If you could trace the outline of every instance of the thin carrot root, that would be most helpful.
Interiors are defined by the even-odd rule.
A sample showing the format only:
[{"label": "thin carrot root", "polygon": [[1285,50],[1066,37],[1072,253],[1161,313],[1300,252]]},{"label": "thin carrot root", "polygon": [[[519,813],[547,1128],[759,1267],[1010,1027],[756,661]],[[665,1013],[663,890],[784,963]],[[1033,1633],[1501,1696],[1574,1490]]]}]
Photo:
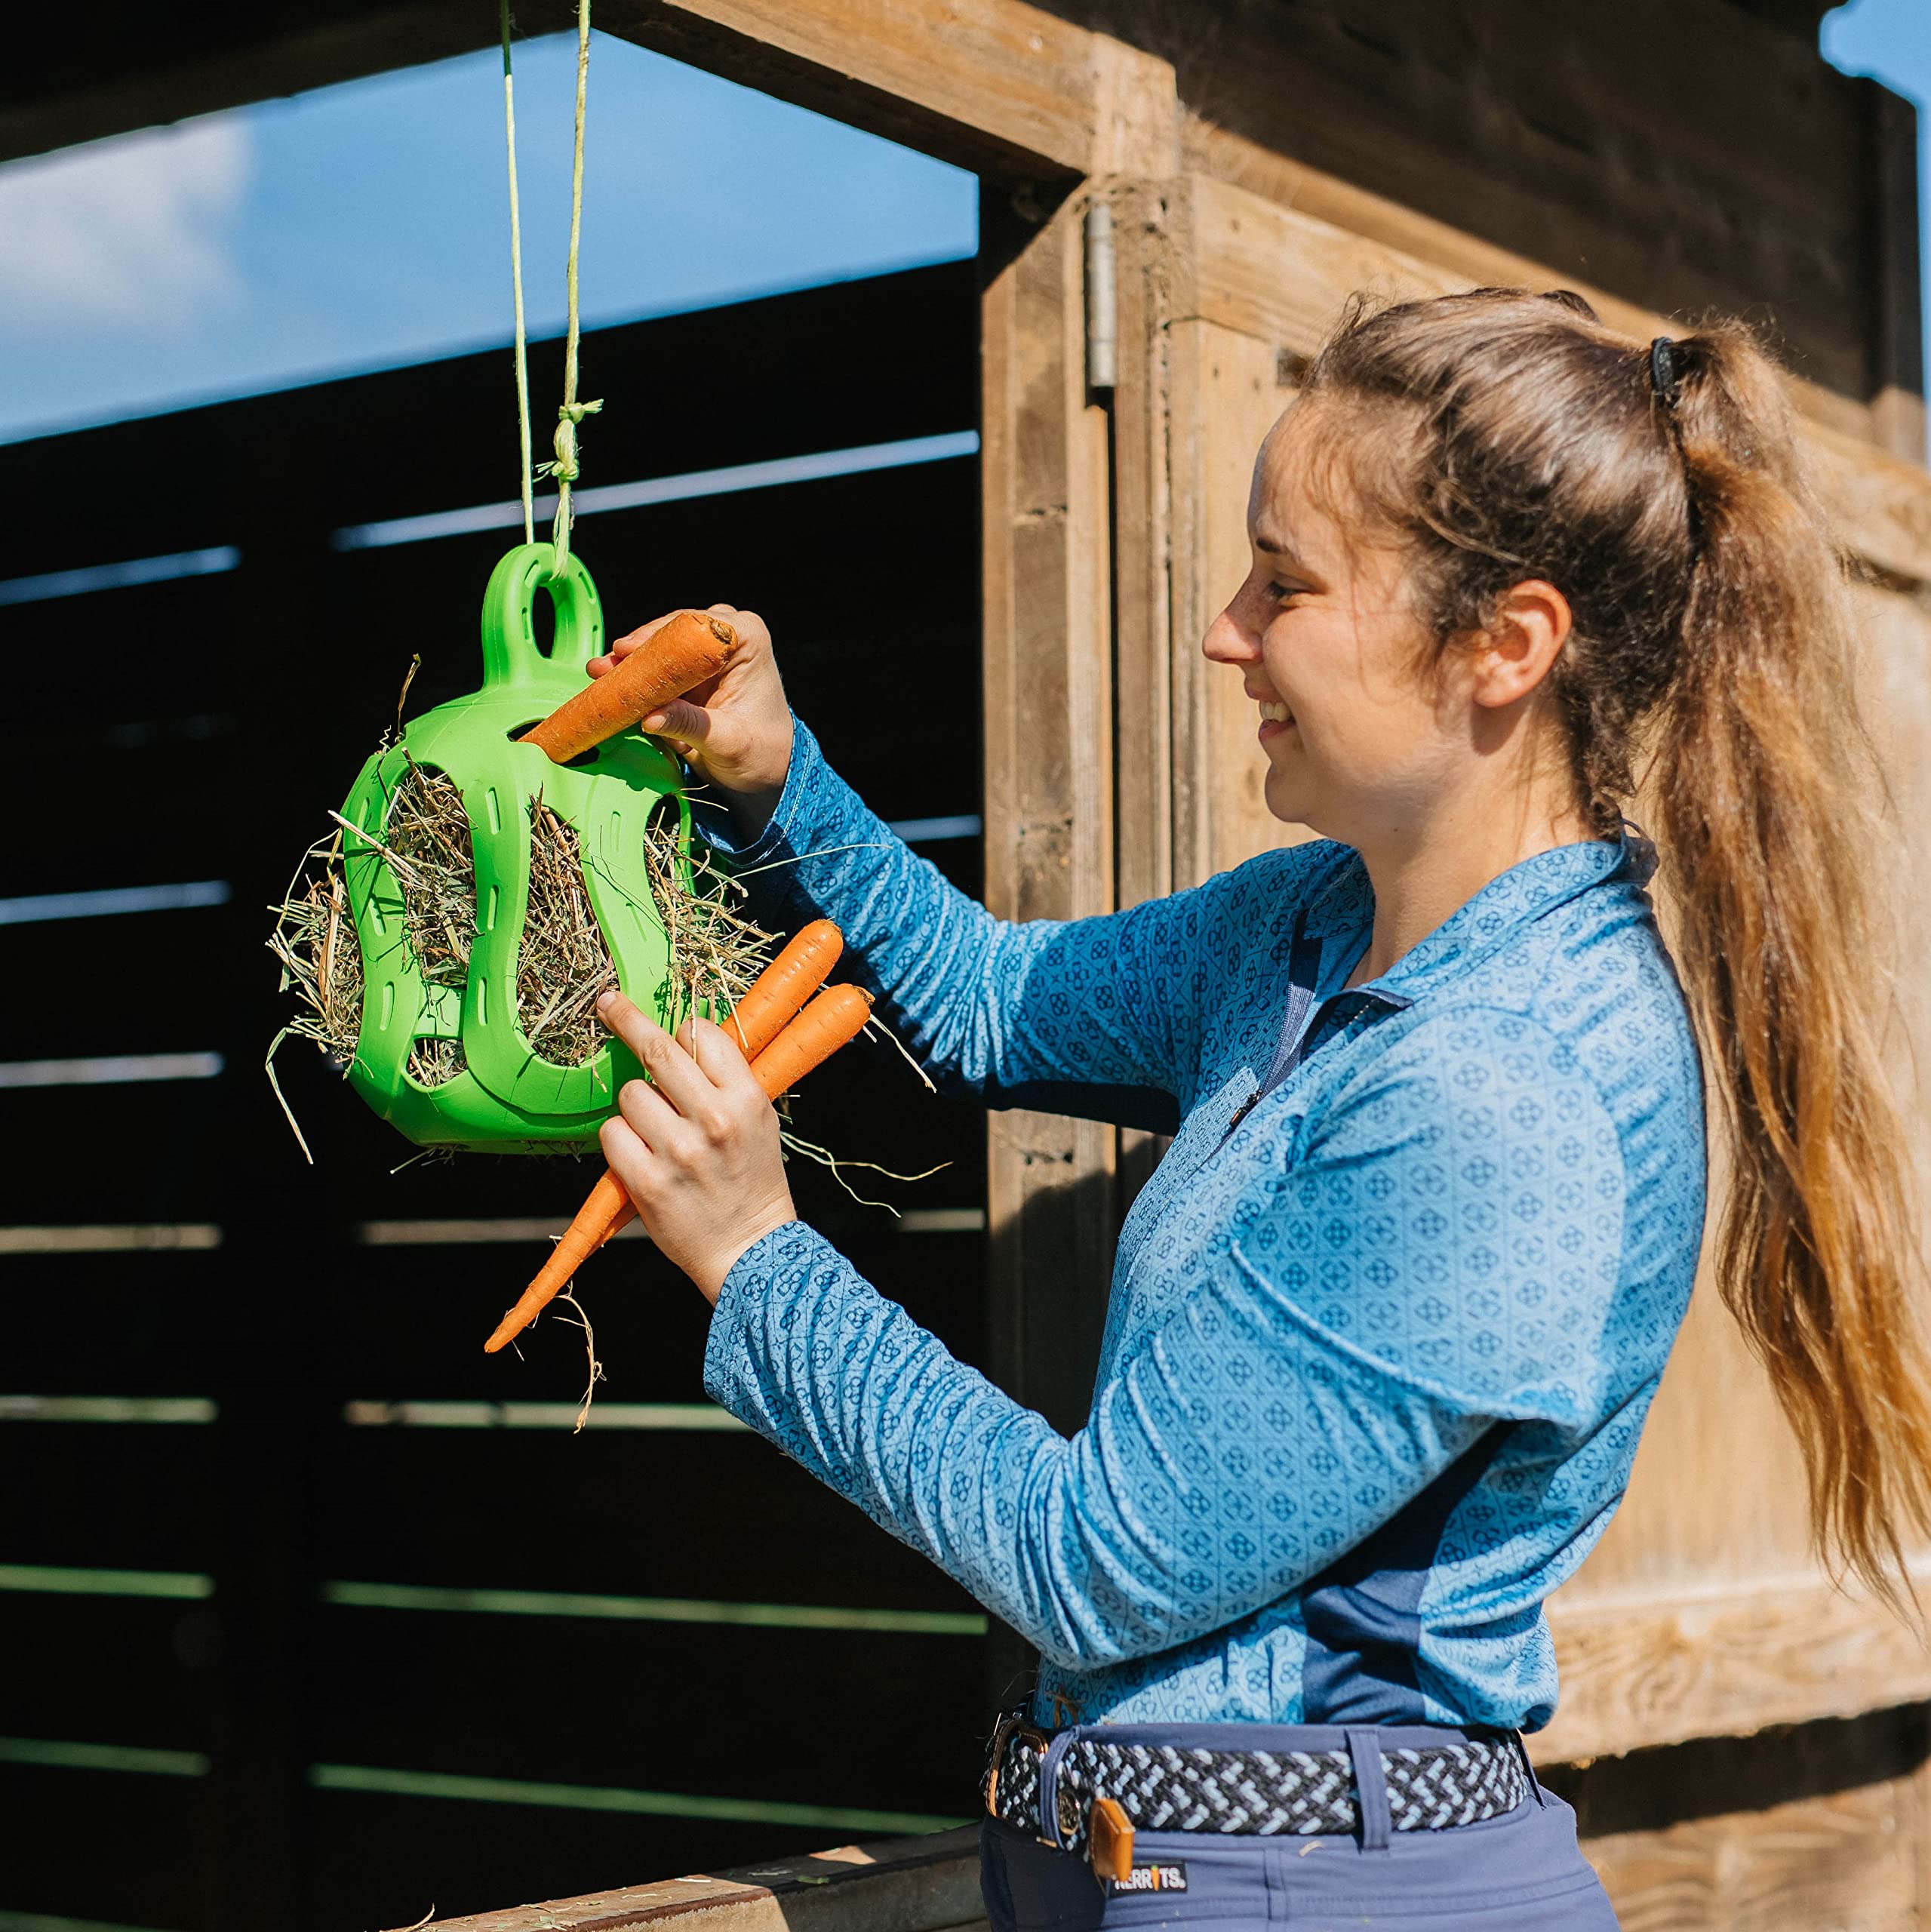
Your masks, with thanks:
[{"label": "thin carrot root", "polygon": [[565,763],[632,726],[671,701],[721,674],[738,641],[733,626],[719,617],[686,611],[677,614],[607,675],[589,683],[524,735],[523,742],[537,744],[555,763]]}]

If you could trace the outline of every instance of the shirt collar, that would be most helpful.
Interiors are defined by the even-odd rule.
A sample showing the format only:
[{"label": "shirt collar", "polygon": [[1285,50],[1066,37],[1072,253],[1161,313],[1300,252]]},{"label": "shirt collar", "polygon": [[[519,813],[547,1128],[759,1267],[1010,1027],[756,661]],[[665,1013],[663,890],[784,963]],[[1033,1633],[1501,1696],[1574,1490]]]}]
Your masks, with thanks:
[{"label": "shirt collar", "polygon": [[[1498,875],[1409,951],[1386,973],[1352,990],[1385,995],[1394,1004],[1406,1006],[1431,987],[1471,969],[1525,928],[1554,909],[1601,884],[1616,881],[1640,891],[1656,869],[1655,848],[1637,827],[1624,820],[1616,839],[1566,843],[1524,860]],[[1352,851],[1308,909],[1308,931],[1325,940],[1363,941],[1373,924],[1373,896],[1364,866]]]}]

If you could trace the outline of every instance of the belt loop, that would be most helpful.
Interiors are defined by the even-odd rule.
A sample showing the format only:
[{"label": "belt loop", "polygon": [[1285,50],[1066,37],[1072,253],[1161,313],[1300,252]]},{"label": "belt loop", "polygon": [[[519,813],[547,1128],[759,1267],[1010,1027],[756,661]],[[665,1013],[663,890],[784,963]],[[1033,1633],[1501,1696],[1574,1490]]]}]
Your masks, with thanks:
[{"label": "belt loop", "polygon": [[1373,1728],[1348,1727],[1344,1734],[1352,1763],[1361,1824],[1361,1844],[1364,1851],[1388,1851],[1392,1820],[1377,1730]]},{"label": "belt loop", "polygon": [[1545,1807],[1548,1801],[1546,1795],[1537,1777],[1527,1749],[1525,1741],[1520,1730],[1512,1730],[1511,1734],[1539,1807]]},{"label": "belt loop", "polygon": [[1038,1788],[1041,1838],[1059,1850],[1066,1850],[1059,1828],[1057,1800],[1057,1777],[1061,1761],[1075,1737],[1075,1728],[1071,1727],[1055,1734],[1041,1763]]}]

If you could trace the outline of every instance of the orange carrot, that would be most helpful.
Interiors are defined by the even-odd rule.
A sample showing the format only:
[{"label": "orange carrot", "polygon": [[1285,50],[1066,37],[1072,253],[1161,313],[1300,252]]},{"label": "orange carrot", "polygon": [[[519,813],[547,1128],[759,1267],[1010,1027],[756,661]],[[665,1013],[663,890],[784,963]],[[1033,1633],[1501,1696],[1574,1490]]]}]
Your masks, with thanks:
[{"label": "orange carrot", "polygon": [[621,1226],[635,1217],[635,1208],[614,1174],[605,1171],[530,1287],[504,1317],[485,1345],[485,1352],[497,1353],[518,1333],[564,1288],[583,1261]]},{"label": "orange carrot", "polygon": [[678,613],[604,675],[590,682],[525,734],[521,741],[536,744],[560,764],[600,744],[721,672],[737,641],[733,626],[718,617],[687,611]]},{"label": "orange carrot", "polygon": [[842,985],[823,990],[755,1060],[751,1070],[773,1101],[854,1037],[868,1022],[872,1003],[870,995],[856,986]]},{"label": "orange carrot", "polygon": [[832,921],[820,918],[804,926],[738,1001],[725,1026],[748,1060],[754,1062],[822,985],[843,951],[842,934]]},{"label": "orange carrot", "polygon": [[[636,1209],[620,1182],[607,1169],[537,1276],[485,1343],[485,1352],[497,1353],[526,1327],[564,1287],[583,1261],[635,1217]],[[861,1031],[870,1014],[871,995],[847,984],[826,989],[787,1025],[754,1063],[751,1070],[773,1102]]]}]

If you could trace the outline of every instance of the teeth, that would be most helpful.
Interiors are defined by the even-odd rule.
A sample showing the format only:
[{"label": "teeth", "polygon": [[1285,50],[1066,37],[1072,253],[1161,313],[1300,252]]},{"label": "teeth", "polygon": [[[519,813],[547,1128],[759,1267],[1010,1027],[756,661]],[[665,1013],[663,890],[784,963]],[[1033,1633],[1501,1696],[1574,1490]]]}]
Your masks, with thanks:
[{"label": "teeth", "polygon": [[1291,721],[1291,714],[1285,703],[1262,702],[1259,704],[1259,714],[1264,720],[1283,722]]}]

